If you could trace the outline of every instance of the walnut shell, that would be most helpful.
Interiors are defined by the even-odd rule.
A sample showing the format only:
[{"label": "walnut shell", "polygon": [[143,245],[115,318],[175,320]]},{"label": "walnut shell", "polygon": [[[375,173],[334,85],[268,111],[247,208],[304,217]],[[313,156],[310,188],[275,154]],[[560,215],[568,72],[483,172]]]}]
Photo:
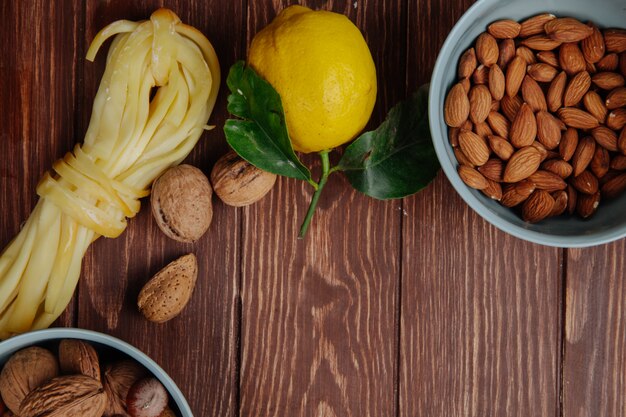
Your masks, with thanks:
[{"label": "walnut shell", "polygon": [[60,342],[59,347],[59,360],[61,372],[65,374],[80,374],[92,377],[97,380],[100,380],[100,368],[98,356],[96,351],[89,343],[75,339],[65,339]]},{"label": "walnut shell", "polygon": [[19,414],[20,409],[20,405],[25,397],[33,390],[53,378],[59,374],[59,368],[56,357],[49,351],[43,348],[34,346],[19,351],[12,355],[5,365],[0,374],[0,394],[7,407],[15,414]]},{"label": "walnut shell", "polygon": [[188,165],[180,165],[169,169],[153,182],[151,194],[151,205],[153,215],[160,229],[169,237],[177,241],[189,243],[198,240],[207,230],[211,223],[213,214],[211,198],[212,190],[208,179],[198,168]]},{"label": "walnut shell", "polygon": [[146,376],[147,372],[141,365],[131,360],[123,360],[112,364],[107,365],[103,374],[103,381],[104,389],[107,395],[107,402],[104,414],[105,417],[112,417],[117,415],[127,417],[129,416],[126,410],[126,400],[128,392],[134,383]]},{"label": "walnut shell", "polygon": [[262,170],[249,163],[237,155],[234,151],[230,151],[219,159],[213,168],[211,175],[211,182],[215,192],[218,196],[225,204],[238,207],[250,205],[258,201],[266,195],[272,188],[276,181],[277,175]]},{"label": "walnut shell", "polygon": [[106,407],[106,394],[100,381],[84,375],[69,375],[55,378],[33,390],[25,397],[21,405],[19,413],[20,417],[101,417]]},{"label": "walnut shell", "polygon": [[162,323],[171,319],[178,315],[187,304],[191,297],[195,286],[198,271],[197,260],[194,254],[188,254],[173,261],[161,270],[149,281],[145,285],[140,292],[138,299],[138,306],[141,313],[149,320],[158,323]]}]

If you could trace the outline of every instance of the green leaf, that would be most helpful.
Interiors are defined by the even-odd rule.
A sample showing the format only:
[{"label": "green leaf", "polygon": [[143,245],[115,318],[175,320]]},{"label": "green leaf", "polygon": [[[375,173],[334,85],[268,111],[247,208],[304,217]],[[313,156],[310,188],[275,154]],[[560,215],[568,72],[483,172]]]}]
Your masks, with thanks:
[{"label": "green leaf", "polygon": [[282,103],[279,95],[273,87],[242,61],[238,61],[231,67],[227,80],[227,84],[231,92],[228,98],[228,111],[241,119],[230,119],[226,121],[224,128],[227,142],[243,159],[263,170],[276,174],[312,182],[310,170],[300,162],[293,149],[287,131]]},{"label": "green leaf", "polygon": [[428,98],[428,86],[424,85],[409,99],[395,106],[389,113],[386,120],[375,130],[363,134],[347,147],[336,169],[344,171],[349,181],[355,189],[369,196],[379,199],[401,198],[419,191],[430,183],[440,168],[431,139],[427,114]]}]

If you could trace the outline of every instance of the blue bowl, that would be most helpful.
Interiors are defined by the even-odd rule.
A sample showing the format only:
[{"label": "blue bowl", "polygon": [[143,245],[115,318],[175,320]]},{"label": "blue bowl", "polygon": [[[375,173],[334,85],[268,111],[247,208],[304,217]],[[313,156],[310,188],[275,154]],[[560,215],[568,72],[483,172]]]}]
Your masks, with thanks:
[{"label": "blue bowl", "polygon": [[19,335],[0,343],[0,367],[17,351],[30,346],[39,345],[45,346],[53,342],[58,342],[64,339],[80,339],[90,343],[97,348],[104,348],[120,352],[120,356],[133,359],[143,366],[161,382],[169,393],[182,417],[193,417],[191,410],[181,391],[174,382],[157,363],[136,348],[125,342],[111,336],[87,330],[66,328],[56,328],[36,331]]},{"label": "blue bowl", "polygon": [[474,43],[476,38],[493,22],[500,19],[508,18],[520,21],[537,14],[548,12],[560,17],[569,16],[585,21],[592,21],[601,27],[626,27],[626,2],[622,0],[479,0],[465,13],[452,30],[442,47],[434,68],[430,87],[429,118],[434,146],[444,172],[456,190],[470,207],[486,220],[501,230],[524,240],[555,247],[588,247],[613,241],[626,236],[626,194],[612,201],[602,201],[597,211],[591,218],[584,220],[574,216],[550,218],[536,224],[525,223],[514,211],[503,206],[464,184],[457,172],[458,164],[448,139],[448,129],[444,121],[443,112],[445,97],[450,88],[457,80],[456,74],[460,55]]}]

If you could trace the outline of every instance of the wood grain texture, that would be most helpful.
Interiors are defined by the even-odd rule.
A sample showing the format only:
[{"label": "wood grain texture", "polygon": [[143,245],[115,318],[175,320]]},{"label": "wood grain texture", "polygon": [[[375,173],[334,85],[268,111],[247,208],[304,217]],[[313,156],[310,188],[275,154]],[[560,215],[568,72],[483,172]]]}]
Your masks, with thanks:
[{"label": "wood grain texture", "polygon": [[[402,277],[400,344],[400,416],[553,416],[559,413],[559,382],[561,294],[561,251],[524,242],[507,235],[487,223],[469,208],[454,191],[441,172],[430,188],[404,202]],[[428,0],[409,4],[407,85],[411,90],[428,80],[439,50],[451,28],[471,2],[465,1]]]},{"label": "wood grain texture", "polygon": [[568,250],[566,292],[565,339],[563,365],[563,416],[579,417],[596,415],[601,416],[626,416],[626,257],[626,242],[622,240],[611,244],[589,249]]},{"label": "wood grain texture", "polygon": [[[180,386],[196,415],[232,416],[237,414],[237,350],[239,255],[239,211],[217,204],[214,208],[213,222],[207,234],[195,244],[179,244],[167,238],[158,228],[150,213],[148,201],[144,201],[142,212],[130,222],[127,230],[120,238],[113,240],[101,239],[94,244],[86,257],[79,302],[79,326],[98,330],[122,338],[145,352],[161,365]],[[144,20],[158,7],[170,7],[185,22],[200,29],[215,46],[224,74],[241,51],[244,31],[243,1],[224,2],[216,1],[152,1],[138,2],[116,1],[87,1],[84,38],[87,43],[105,25],[117,19]],[[149,323],[137,312],[136,301],[139,290],[150,277],[169,262],[190,251],[197,254],[199,265],[199,275],[193,297],[181,316],[163,325]],[[187,161],[200,168],[208,175],[213,162],[226,150],[223,130],[216,129],[205,133]],[[84,79],[83,96],[82,133],[86,129],[92,103],[103,69],[105,54],[101,54],[95,64],[86,64],[80,77]],[[223,88],[210,123],[222,126],[226,116],[226,90]]]},{"label": "wood grain texture", "polygon": [[[374,201],[352,191],[342,176],[333,175],[321,198],[320,205],[305,240],[295,240],[312,194],[309,186],[293,180],[280,179],[270,195],[244,212],[243,237],[242,300],[241,417],[322,416],[327,417],[394,416],[396,412],[397,295],[398,291],[400,203]],[[398,39],[402,37],[405,19],[403,2],[393,1],[325,2],[317,1],[306,5],[346,13],[364,32],[370,43],[380,76],[380,101],[373,121],[378,124],[388,107],[403,91],[404,46]],[[287,4],[281,2],[249,2],[249,39]],[[316,159],[312,156],[305,159],[309,165]]]},{"label": "wood grain texture", "polygon": [[[56,6],[47,1],[32,1],[27,8],[16,2],[0,2],[0,15],[4,23],[0,26],[0,42],[5,46],[0,63],[0,187],[0,244],[3,248],[16,234],[29,215],[37,200],[35,189],[38,182],[45,171],[51,168],[52,163],[66,152],[75,141],[74,129],[77,111],[75,74],[79,42],[75,35],[79,30],[83,8],[82,3],[66,2]],[[55,325],[70,326],[75,322],[73,302]]]}]

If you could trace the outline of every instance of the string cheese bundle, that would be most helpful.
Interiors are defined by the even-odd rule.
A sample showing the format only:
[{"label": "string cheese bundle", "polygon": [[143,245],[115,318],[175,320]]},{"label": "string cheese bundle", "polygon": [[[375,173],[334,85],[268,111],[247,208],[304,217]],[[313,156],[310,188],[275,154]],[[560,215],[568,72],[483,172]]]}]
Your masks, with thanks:
[{"label": "string cheese bundle", "polygon": [[219,64],[213,46],[199,31],[182,23],[174,13],[166,9],[160,9],[152,14],[149,21],[135,22],[123,20],[112,23],[97,34],[87,53],[87,59],[93,61],[98,50],[108,38],[115,36],[108,54],[105,71],[94,102],[91,118],[84,142],[53,165],[53,171],[46,173],[36,189],[40,199],[20,232],[0,255],[0,338],[6,338],[14,334],[47,327],[63,312],[71,298],[79,278],[82,259],[89,245],[100,236],[117,237],[125,230],[127,218],[132,218],[140,209],[139,199],[148,195],[151,182],[166,169],[181,162],[190,152],[200,138],[215,104],[220,82]]}]

